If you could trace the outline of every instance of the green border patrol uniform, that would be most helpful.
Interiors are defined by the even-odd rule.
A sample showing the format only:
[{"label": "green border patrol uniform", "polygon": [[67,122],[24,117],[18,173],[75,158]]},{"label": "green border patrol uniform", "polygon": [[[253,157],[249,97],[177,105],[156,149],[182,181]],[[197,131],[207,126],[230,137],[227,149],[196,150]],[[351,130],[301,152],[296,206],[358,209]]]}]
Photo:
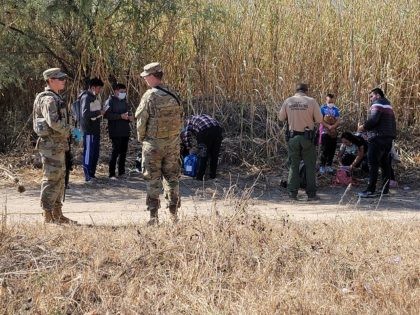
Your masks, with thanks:
[{"label": "green border patrol uniform", "polygon": [[306,85],[302,84],[297,87],[297,93],[293,96],[286,99],[280,109],[279,118],[282,122],[287,120],[289,129],[288,129],[286,138],[288,142],[289,173],[287,190],[291,199],[297,199],[297,195],[300,184],[299,171],[299,164],[303,159],[306,169],[306,193],[309,199],[316,198],[316,181],[315,177],[316,159],[315,137],[314,124],[322,122],[322,117],[319,105],[314,99],[306,95],[307,89]]}]

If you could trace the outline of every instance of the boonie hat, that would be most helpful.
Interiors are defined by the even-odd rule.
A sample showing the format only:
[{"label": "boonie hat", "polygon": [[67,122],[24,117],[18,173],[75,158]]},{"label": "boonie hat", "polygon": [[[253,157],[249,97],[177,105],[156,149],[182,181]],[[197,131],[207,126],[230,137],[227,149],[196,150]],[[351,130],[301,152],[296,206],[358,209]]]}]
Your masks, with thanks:
[{"label": "boonie hat", "polygon": [[58,78],[67,77],[67,74],[63,72],[62,72],[60,68],[52,68],[48,69],[43,72],[43,76],[45,80],[53,78]]},{"label": "boonie hat", "polygon": [[142,77],[143,77],[159,72],[163,72],[161,65],[157,62],[152,62],[154,63],[150,63],[144,66],[144,71],[139,75]]}]

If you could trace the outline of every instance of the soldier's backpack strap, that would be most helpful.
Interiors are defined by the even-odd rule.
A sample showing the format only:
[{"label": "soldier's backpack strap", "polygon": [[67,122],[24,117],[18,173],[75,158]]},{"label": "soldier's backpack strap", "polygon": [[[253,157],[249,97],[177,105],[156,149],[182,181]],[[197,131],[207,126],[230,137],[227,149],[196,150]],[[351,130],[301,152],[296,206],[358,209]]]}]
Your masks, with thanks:
[{"label": "soldier's backpack strap", "polygon": [[50,135],[50,128],[46,121],[45,117],[37,117],[36,112],[40,98],[44,96],[51,96],[54,98],[56,97],[54,93],[50,91],[44,91],[38,94],[37,94],[36,98],[34,102],[32,114],[33,118],[33,129],[38,136],[41,137]]},{"label": "soldier's backpack strap", "polygon": [[38,93],[36,96],[36,100],[37,100],[41,97],[48,95],[53,96],[54,98],[55,94],[53,92],[49,91],[45,91]]},{"label": "soldier's backpack strap", "polygon": [[181,105],[179,98],[176,95],[169,91],[159,86],[157,86],[153,87],[164,92],[168,94],[174,98],[177,102],[180,107]]},{"label": "soldier's backpack strap", "polygon": [[33,115],[34,115],[36,107],[35,105],[38,103],[39,98],[44,96],[49,95],[53,97],[55,97],[55,94],[53,92],[49,91],[44,91],[42,92],[37,94],[35,99],[33,109],[33,113],[32,111]]}]

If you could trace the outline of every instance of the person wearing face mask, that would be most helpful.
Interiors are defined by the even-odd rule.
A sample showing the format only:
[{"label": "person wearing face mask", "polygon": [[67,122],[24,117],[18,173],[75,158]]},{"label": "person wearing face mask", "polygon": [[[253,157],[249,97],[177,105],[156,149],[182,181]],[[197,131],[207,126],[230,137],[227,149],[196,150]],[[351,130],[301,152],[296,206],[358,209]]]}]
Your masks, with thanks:
[{"label": "person wearing face mask", "polygon": [[337,142],[337,128],[340,123],[340,114],[339,110],[334,103],[335,98],[333,94],[326,94],[326,103],[321,107],[321,111],[323,118],[323,120],[320,126],[321,142],[321,161],[319,170],[320,174],[329,173],[333,173],[332,164],[335,153]]},{"label": "person wearing face mask", "polygon": [[94,78],[89,81],[88,91],[82,95],[80,100],[82,116],[80,125],[83,133],[83,141],[84,145],[83,150],[83,164],[82,162],[85,178],[85,182],[90,183],[97,176],[95,176],[97,164],[99,158],[100,144],[100,119],[104,113],[104,111],[101,106],[100,93],[104,85],[103,81],[98,78]]},{"label": "person wearing face mask", "polygon": [[116,164],[118,158],[118,176],[120,177],[125,174],[125,164],[130,132],[130,121],[133,121],[133,117],[130,112],[127,101],[126,86],[121,83],[113,84],[113,95],[110,95],[105,104],[105,117],[108,121],[108,128],[109,136],[112,142],[112,150],[109,162],[109,179],[116,179]]}]

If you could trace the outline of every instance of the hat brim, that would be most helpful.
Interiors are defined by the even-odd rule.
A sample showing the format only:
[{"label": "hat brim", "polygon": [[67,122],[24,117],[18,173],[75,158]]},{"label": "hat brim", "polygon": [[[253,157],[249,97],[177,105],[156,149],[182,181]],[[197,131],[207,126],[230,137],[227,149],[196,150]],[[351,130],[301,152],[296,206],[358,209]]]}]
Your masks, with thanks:
[{"label": "hat brim", "polygon": [[142,77],[144,77],[149,75],[152,74],[146,71],[144,71],[139,75]]},{"label": "hat brim", "polygon": [[67,74],[63,72],[58,72],[60,73],[55,74],[51,77],[52,79],[56,78],[57,79],[65,77],[67,77]]}]

